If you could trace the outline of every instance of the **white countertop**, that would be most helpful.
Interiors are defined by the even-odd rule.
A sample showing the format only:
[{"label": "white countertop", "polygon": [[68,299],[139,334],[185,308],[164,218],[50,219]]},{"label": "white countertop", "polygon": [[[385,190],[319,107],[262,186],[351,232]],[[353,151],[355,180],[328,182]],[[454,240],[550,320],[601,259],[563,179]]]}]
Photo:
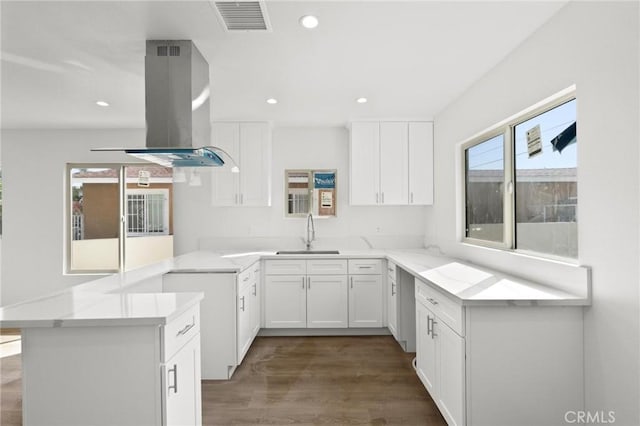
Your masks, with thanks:
[{"label": "white countertop", "polygon": [[202,293],[127,293],[111,294],[62,292],[50,296],[23,303],[1,308],[0,313],[0,324],[4,327],[13,328],[36,327],[75,327],[98,326],[135,325],[164,325],[204,298]]},{"label": "white countertop", "polygon": [[[13,305],[0,308],[0,327],[45,327],[74,326],[163,324],[200,300],[201,293],[132,293],[132,286],[149,279],[153,279],[170,272],[197,273],[239,273],[261,259],[281,259],[300,258],[300,255],[276,255],[275,251],[264,250],[258,251],[237,250],[233,251],[197,251],[127,272],[115,274],[84,283],[54,294]],[[339,255],[305,255],[305,258],[387,258],[414,276],[464,305],[590,305],[590,300],[588,288],[582,295],[564,292],[556,289],[442,256],[435,255],[424,249],[400,250],[365,249],[361,250],[341,250]]]}]

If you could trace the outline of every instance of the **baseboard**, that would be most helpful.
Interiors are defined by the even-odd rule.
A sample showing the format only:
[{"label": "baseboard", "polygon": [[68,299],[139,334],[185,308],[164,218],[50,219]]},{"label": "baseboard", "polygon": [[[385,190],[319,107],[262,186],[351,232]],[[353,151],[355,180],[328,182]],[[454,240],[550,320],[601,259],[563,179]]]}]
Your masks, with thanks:
[{"label": "baseboard", "polygon": [[339,329],[333,328],[261,328],[257,336],[352,336],[391,335],[391,334],[387,327],[382,328],[343,328]]}]

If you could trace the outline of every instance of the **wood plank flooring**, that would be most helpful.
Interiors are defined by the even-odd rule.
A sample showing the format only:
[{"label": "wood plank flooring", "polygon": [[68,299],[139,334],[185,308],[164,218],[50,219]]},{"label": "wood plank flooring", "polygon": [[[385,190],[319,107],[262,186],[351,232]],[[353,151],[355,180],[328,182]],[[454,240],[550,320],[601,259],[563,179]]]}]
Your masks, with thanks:
[{"label": "wood plank flooring", "polygon": [[[405,354],[391,336],[344,337],[258,337],[231,381],[202,381],[203,425],[251,425],[255,424],[298,425],[334,424],[339,425],[447,425],[413,370],[411,363],[414,354]],[[21,426],[21,369],[20,354],[0,359],[0,400],[1,404],[0,423],[4,426]]]},{"label": "wood plank flooring", "polygon": [[404,353],[392,336],[363,336],[359,337],[258,337],[231,381],[203,381],[203,423],[207,425],[255,424],[294,425],[328,424],[349,425],[446,425],[445,421],[417,377],[411,364],[414,354]]}]

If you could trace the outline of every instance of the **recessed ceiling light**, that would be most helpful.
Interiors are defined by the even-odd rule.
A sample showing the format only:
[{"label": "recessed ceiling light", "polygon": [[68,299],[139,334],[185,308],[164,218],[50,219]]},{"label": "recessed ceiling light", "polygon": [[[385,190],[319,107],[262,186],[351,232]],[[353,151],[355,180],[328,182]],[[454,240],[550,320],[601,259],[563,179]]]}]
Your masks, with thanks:
[{"label": "recessed ceiling light", "polygon": [[368,99],[364,97],[359,97],[361,98],[357,98],[356,101],[358,103],[363,104],[368,102]]},{"label": "recessed ceiling light", "polygon": [[265,101],[269,104],[276,104],[278,103],[277,99],[273,98],[270,98]]},{"label": "recessed ceiling light", "polygon": [[96,101],[96,104],[103,107],[106,107],[110,105],[108,102],[104,101]]},{"label": "recessed ceiling light", "polygon": [[309,29],[312,29],[317,27],[319,22],[317,17],[316,17],[312,15],[305,15],[300,18],[299,21],[302,26]]}]

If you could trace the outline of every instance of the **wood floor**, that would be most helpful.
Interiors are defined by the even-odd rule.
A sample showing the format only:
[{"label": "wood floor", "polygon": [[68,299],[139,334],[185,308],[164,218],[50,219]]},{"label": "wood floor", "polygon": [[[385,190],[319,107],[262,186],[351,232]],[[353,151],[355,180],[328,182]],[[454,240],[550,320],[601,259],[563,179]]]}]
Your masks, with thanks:
[{"label": "wood floor", "polygon": [[414,372],[411,363],[414,354],[405,354],[391,336],[365,336],[359,337],[262,337],[257,339],[231,381],[203,381],[203,423],[209,425],[253,424],[296,425],[328,424],[349,425],[446,425],[444,420]]},{"label": "wood floor", "polygon": [[[333,424],[340,425],[447,425],[410,365],[414,354],[405,354],[391,336],[365,336],[359,337],[258,337],[231,381],[203,381],[202,389],[203,405],[203,425],[250,425],[254,424],[299,425]],[[1,359],[0,422],[3,426],[21,426],[21,363],[18,355]]]}]

